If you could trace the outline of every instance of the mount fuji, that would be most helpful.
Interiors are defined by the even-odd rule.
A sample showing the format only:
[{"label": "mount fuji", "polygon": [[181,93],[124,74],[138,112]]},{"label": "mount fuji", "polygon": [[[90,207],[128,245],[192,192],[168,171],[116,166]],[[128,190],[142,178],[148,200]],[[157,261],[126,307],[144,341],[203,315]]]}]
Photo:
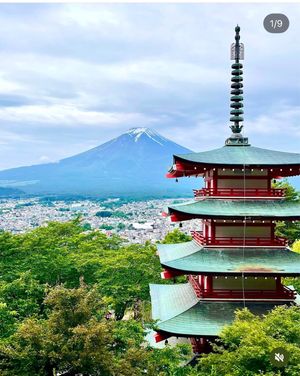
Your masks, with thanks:
[{"label": "mount fuji", "polygon": [[165,175],[172,162],[172,154],[190,153],[192,151],[169,140],[148,128],[133,128],[120,136],[90,150],[54,163],[43,164],[0,171],[0,187],[11,187],[19,189],[28,194],[42,195],[47,194],[70,194],[103,196],[166,197],[191,194],[191,189],[195,187],[195,180],[185,179],[181,179],[180,184],[175,184],[174,179],[166,179]]}]

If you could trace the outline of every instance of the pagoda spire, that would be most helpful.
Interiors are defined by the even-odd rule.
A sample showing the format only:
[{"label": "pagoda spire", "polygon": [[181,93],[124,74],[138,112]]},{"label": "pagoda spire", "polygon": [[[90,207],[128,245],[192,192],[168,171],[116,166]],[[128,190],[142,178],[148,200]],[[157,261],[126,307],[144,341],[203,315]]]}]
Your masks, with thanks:
[{"label": "pagoda spire", "polygon": [[231,102],[230,106],[231,108],[230,115],[231,113],[230,121],[233,123],[230,127],[232,131],[232,135],[226,140],[225,144],[231,146],[248,145],[248,139],[243,137],[241,133],[243,126],[244,125],[240,124],[244,120],[243,117],[243,72],[242,70],[243,66],[239,61],[244,59],[244,45],[240,41],[240,27],[237,25],[235,28],[235,42],[231,46],[231,60],[236,61],[231,65],[232,70],[231,87]]}]

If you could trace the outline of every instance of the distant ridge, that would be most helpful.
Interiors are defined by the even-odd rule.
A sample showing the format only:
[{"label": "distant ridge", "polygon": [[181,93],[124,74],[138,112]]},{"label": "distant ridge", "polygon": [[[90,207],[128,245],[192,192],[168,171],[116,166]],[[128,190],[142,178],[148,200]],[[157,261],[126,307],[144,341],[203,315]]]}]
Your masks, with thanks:
[{"label": "distant ridge", "polygon": [[43,164],[0,171],[0,186],[19,188],[27,194],[71,194],[105,196],[137,196],[168,197],[182,195],[192,195],[191,188],[197,186],[192,178],[193,185],[187,178],[178,184],[172,179],[166,179],[165,175],[172,162],[172,155],[191,152],[190,150],[171,141],[149,128],[132,128],[118,137],[87,151],[71,157],[63,159],[57,163]]}]

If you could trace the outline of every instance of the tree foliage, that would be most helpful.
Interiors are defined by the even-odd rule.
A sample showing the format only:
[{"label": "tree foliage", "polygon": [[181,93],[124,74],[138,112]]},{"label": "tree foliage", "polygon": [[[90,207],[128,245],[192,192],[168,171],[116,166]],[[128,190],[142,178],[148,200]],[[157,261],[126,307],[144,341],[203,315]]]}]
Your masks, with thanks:
[{"label": "tree foliage", "polygon": [[[99,231],[92,231],[86,232],[79,220],[66,223],[50,223],[45,227],[41,227],[22,235],[14,235],[7,233],[0,233],[0,268],[3,272],[3,282],[0,281],[0,296],[10,305],[9,299],[13,300],[16,294],[25,298],[25,284],[31,286],[33,294],[37,294],[36,299],[38,307],[24,308],[20,300],[17,305],[19,313],[22,317],[33,313],[38,310],[44,287],[63,283],[68,288],[78,287],[80,278],[84,279],[86,284],[97,284],[110,304],[112,309],[116,309],[118,318],[122,318],[125,310],[139,300],[150,300],[148,287],[150,282],[160,281],[160,267],[155,248],[149,244],[141,245],[127,245],[117,236],[108,237]],[[34,284],[45,286],[38,289],[34,289]],[[10,288],[11,298],[7,295]],[[25,300],[29,304],[29,295]],[[11,306],[14,311],[16,306]],[[31,294],[28,290],[26,294]]]},{"label": "tree foliage", "polygon": [[161,352],[142,345],[144,340],[145,333],[140,323],[136,321],[125,321],[105,320],[106,309],[105,304],[97,288],[89,288],[82,283],[77,289],[68,289],[61,285],[50,289],[44,301],[46,308],[46,318],[31,317],[27,318],[20,323],[16,331],[6,341],[0,342],[0,357],[1,375],[6,376],[10,375],[21,376],[33,375],[38,376],[68,375],[73,376],[81,374],[86,376],[143,375],[146,369],[149,376],[168,375],[164,370],[175,369],[180,369],[180,363],[185,360],[190,354],[186,348],[167,349]]},{"label": "tree foliage", "polygon": [[[294,306],[289,308],[286,306],[279,306],[262,318],[254,315],[247,309],[237,311],[236,318],[233,324],[224,328],[220,336],[220,341],[214,345],[215,353],[204,355],[200,358],[197,370],[199,376],[230,376],[282,375],[291,376],[296,376],[300,374],[300,307]],[[283,348],[289,353],[289,358],[288,365],[281,371],[273,365],[270,360],[270,355],[272,350],[279,347]]]},{"label": "tree foliage", "polygon": [[[79,375],[87,376],[108,375],[188,376],[203,375],[280,375],[279,371],[270,366],[268,354],[275,346],[285,347],[292,355],[284,375],[293,376],[300,374],[296,360],[299,355],[299,307],[278,307],[262,320],[245,311],[238,313],[235,323],[222,331],[221,340],[215,347],[216,353],[201,357],[197,368],[182,367],[191,356],[190,346],[167,347],[163,349],[151,349],[144,340],[147,327],[142,309],[150,303],[148,283],[162,282],[160,278],[160,266],[155,247],[149,243],[142,245],[125,243],[118,235],[109,237],[97,230],[86,231],[79,219],[66,223],[52,223],[27,233],[15,235],[5,232],[0,232],[0,374],[4,376]],[[177,229],[167,235],[163,242],[175,243],[191,239]],[[133,314],[133,319],[123,318],[127,309]],[[299,248],[297,241],[293,247],[296,252]],[[108,310],[112,313],[111,317],[107,316]]]},{"label": "tree foliage", "polygon": [[192,237],[184,233],[177,228],[173,229],[175,230],[169,232],[162,241],[161,243],[166,244],[173,244],[177,243],[186,242],[192,240]]},{"label": "tree foliage", "polygon": [[[294,243],[298,239],[300,239],[300,221],[293,222],[291,221],[278,221],[276,225],[276,236],[282,236],[287,238],[290,244]],[[293,186],[285,179],[284,180],[273,183],[273,188],[282,188],[286,190],[285,199],[289,201],[299,202],[300,198],[299,194]]]},{"label": "tree foliage", "polygon": [[292,250],[295,252],[300,253],[300,240],[297,240],[297,242],[296,240],[292,246]]}]

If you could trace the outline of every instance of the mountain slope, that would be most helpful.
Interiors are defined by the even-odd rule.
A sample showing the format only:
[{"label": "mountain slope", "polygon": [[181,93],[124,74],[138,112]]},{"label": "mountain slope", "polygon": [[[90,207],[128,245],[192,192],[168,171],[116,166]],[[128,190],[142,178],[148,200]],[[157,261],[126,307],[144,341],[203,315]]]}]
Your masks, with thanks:
[{"label": "mountain slope", "polygon": [[138,195],[169,196],[184,193],[191,194],[191,182],[182,182],[176,185],[173,179],[166,179],[165,174],[172,162],[172,155],[176,153],[187,153],[191,151],[163,137],[149,128],[133,128],[120,136],[92,149],[77,155],[62,160],[57,163],[51,163],[5,170],[0,172],[0,183],[10,181],[14,187],[21,186],[24,192],[39,194],[89,194],[102,196],[113,195]]}]

